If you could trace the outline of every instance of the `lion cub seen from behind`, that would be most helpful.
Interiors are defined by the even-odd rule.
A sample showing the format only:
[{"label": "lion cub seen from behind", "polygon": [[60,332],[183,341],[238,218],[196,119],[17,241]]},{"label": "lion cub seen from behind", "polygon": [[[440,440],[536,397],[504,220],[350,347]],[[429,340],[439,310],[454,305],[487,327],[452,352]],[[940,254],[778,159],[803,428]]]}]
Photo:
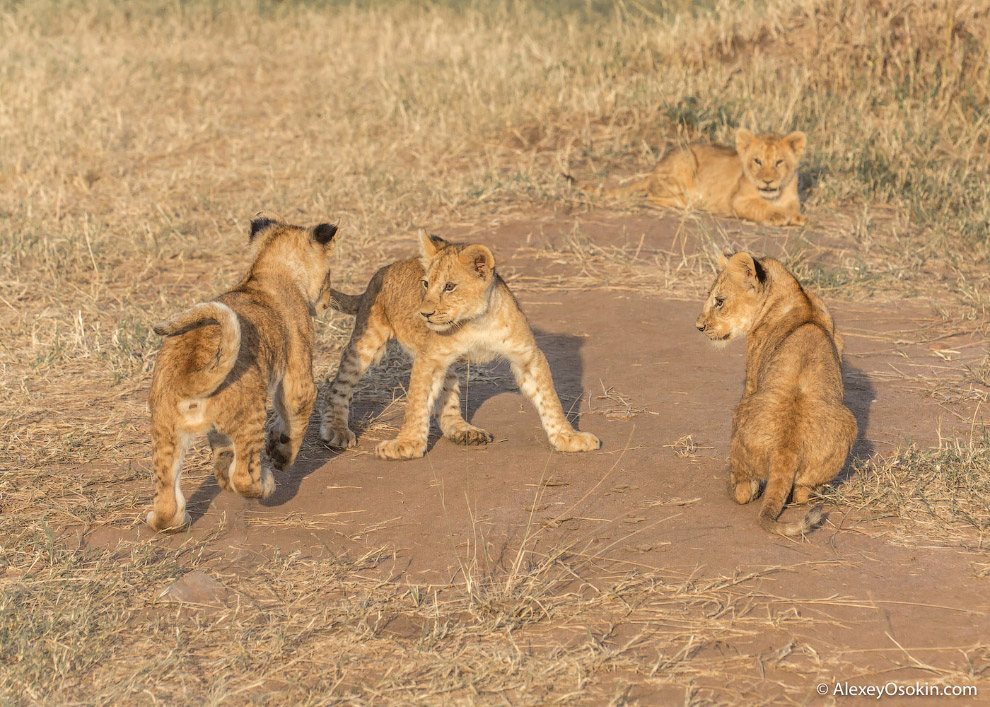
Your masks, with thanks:
[{"label": "lion cub seen from behind", "polygon": [[[156,333],[166,337],[154,367],[149,404],[152,418],[152,450],[156,489],[153,509],[146,522],[156,531],[179,529],[191,522],[180,487],[182,458],[194,434],[206,432],[214,455],[214,473],[220,487],[250,498],[269,497],[276,485],[267,463],[262,461],[263,443],[273,466],[282,471],[294,464],[317,393],[312,372],[314,329],[312,315],[325,310],[329,300],[329,267],[337,226],[322,224],[311,229],[288,225],[275,215],[264,211],[251,222],[250,237],[256,258],[247,275],[236,288],[209,302],[199,304],[154,327]],[[265,441],[266,402],[271,394],[277,415]]]},{"label": "lion cub seen from behind", "polygon": [[830,481],[838,474],[857,435],[856,419],[844,404],[840,360],[832,319],[820,297],[807,293],[782,264],[771,258],[756,259],[744,252],[721,258],[721,268],[695,325],[718,345],[745,333],[747,341],[745,393],[734,411],[730,455],[730,495],[742,505],[759,496],[761,481],[767,482],[759,520],[765,530],[789,536],[803,534],[820,522],[821,506],[811,509],[801,522],[788,524],[776,521],[789,497],[797,504],[806,503],[815,488]]},{"label": "lion cub seen from behind", "polygon": [[508,360],[520,389],[536,407],[551,444],[559,451],[576,452],[598,449],[601,443],[595,435],[575,430],[565,416],[553,385],[550,369],[515,298],[495,269],[494,257],[486,246],[450,243],[437,236],[421,236],[421,256],[393,263],[376,272],[363,295],[348,295],[333,291],[333,308],[356,317],[353,334],[343,354],[338,371],[326,394],[320,436],[333,447],[345,448],[355,445],[355,436],[348,426],[349,406],[354,387],[369,367],[383,356],[388,341],[394,337],[413,359],[404,422],[396,439],[379,443],[375,452],[381,459],[393,460],[423,457],[427,446],[430,419],[434,406],[443,435],[461,445],[485,444],[492,439],[491,434],[466,422],[461,415],[458,378],[451,366],[460,359],[483,364],[499,356]]},{"label": "lion cub seen from behind", "polygon": [[695,208],[771,225],[800,225],[806,222],[799,201],[797,164],[807,145],[804,132],[793,132],[783,137],[773,133],[755,135],[742,127],[737,131],[735,149],[718,145],[694,144],[670,150],[660,161],[652,174],[627,186],[609,190],[609,195],[622,197],[645,196],[647,200],[660,206],[676,208]]}]

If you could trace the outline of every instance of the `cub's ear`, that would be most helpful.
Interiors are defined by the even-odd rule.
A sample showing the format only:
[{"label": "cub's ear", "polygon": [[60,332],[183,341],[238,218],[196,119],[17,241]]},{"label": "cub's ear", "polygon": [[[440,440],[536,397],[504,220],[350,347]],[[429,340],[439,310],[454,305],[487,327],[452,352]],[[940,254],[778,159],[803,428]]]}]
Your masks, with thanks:
[{"label": "cub's ear", "polygon": [[312,229],[313,238],[316,242],[324,246],[328,245],[332,241],[338,230],[337,225],[326,223],[322,223]]},{"label": "cub's ear", "polygon": [[728,261],[728,267],[751,289],[755,290],[766,281],[766,272],[762,265],[748,253],[744,252],[740,252],[732,256]]},{"label": "cub's ear", "polygon": [[750,145],[755,138],[752,132],[745,128],[738,128],[735,135],[736,149],[740,155],[747,150]]},{"label": "cub's ear", "polygon": [[441,237],[423,231],[420,235],[420,243],[421,253],[423,257],[429,260],[433,259],[438,251],[450,244]]},{"label": "cub's ear", "polygon": [[730,247],[725,247],[715,255],[719,269],[724,270],[728,264],[730,258],[734,255],[734,251]]},{"label": "cub's ear", "polygon": [[799,131],[793,131],[783,139],[790,147],[796,156],[799,157],[804,153],[806,145],[806,133]]},{"label": "cub's ear", "polygon": [[250,229],[249,240],[253,241],[254,237],[260,232],[278,224],[284,224],[283,219],[276,212],[268,210],[261,210],[253,218],[250,225]]},{"label": "cub's ear", "polygon": [[494,272],[495,262],[494,257],[490,250],[484,245],[471,245],[464,249],[459,256],[462,263],[470,270],[483,280],[489,280]]}]

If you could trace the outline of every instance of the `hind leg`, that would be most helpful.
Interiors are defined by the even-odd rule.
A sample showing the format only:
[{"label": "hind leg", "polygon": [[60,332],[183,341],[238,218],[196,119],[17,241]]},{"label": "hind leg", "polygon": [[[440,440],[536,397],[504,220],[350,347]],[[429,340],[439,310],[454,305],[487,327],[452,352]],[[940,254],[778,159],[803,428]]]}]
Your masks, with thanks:
[{"label": "hind leg", "polygon": [[439,423],[445,437],[457,444],[464,445],[477,445],[486,444],[492,440],[492,435],[482,429],[469,424],[464,419],[461,414],[458,376],[452,368],[447,371],[437,404]]},{"label": "hind leg", "polygon": [[292,466],[298,454],[306,429],[316,396],[316,389],[311,379],[305,376],[300,378],[287,375],[281,382],[274,397],[275,408],[277,415],[271,428],[267,433],[266,450],[275,468],[281,472]]},{"label": "hind leg", "polygon": [[264,407],[255,412],[249,413],[239,420],[237,429],[229,431],[234,445],[234,456],[229,475],[230,488],[240,495],[247,498],[266,498],[274,492],[276,484],[270,467],[262,458],[262,448],[264,444],[264,428],[265,424]]},{"label": "hind leg", "polygon": [[739,428],[733,436],[730,447],[730,455],[729,496],[740,504],[747,504],[757,499],[761,494],[761,481],[766,480],[767,470],[767,460],[765,455],[759,454],[746,443],[745,428]]},{"label": "hind leg", "polygon": [[230,489],[229,477],[235,454],[233,441],[226,435],[218,431],[215,426],[208,431],[208,440],[212,451],[214,464],[214,475],[220,488],[226,490]]},{"label": "hind leg", "polygon": [[185,500],[180,487],[182,461],[189,441],[188,435],[174,430],[171,425],[152,420],[152,458],[156,484],[154,504],[146,519],[149,526],[156,531],[175,530],[180,529],[190,524],[191,520],[185,506]]},{"label": "hind leg", "polygon": [[348,425],[350,403],[354,388],[369,367],[383,356],[387,342],[391,336],[391,329],[382,322],[372,322],[375,313],[371,313],[366,327],[360,333],[357,327],[343,354],[335,377],[328,389],[324,399],[320,433],[321,438],[332,447],[347,448],[356,445],[356,438]]}]

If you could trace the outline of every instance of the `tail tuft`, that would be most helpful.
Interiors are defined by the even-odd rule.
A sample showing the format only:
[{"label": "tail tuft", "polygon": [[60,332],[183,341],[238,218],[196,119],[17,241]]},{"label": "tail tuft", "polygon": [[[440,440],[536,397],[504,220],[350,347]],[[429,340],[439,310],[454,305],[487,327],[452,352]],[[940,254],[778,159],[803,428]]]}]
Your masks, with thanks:
[{"label": "tail tuft", "polygon": [[759,520],[761,526],[765,531],[787,537],[803,536],[815,528],[821,523],[823,516],[823,506],[819,504],[810,509],[802,520],[798,522],[787,523],[781,522],[761,512]]}]

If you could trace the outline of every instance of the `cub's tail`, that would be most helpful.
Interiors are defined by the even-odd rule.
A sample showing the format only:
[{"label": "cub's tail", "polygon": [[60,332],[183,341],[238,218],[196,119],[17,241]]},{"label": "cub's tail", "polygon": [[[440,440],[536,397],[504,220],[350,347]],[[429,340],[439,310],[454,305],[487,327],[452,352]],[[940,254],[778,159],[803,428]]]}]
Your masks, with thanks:
[{"label": "cub's tail", "polygon": [[354,315],[358,313],[364,293],[357,295],[351,295],[332,289],[330,291],[331,296],[330,305],[333,309],[345,314]]},{"label": "cub's tail", "polygon": [[759,516],[759,524],[765,531],[790,537],[804,535],[818,525],[822,517],[822,505],[817,505],[810,509],[800,522],[785,523],[777,520],[791,492],[796,474],[798,461],[797,456],[791,451],[776,452],[771,458],[769,478],[764,493],[764,497]]},{"label": "cub's tail", "polygon": [[186,372],[178,385],[180,394],[187,397],[202,397],[213,393],[227,377],[236,362],[240,350],[241,334],[239,321],[233,310],[225,304],[214,301],[195,305],[169,320],[154,325],[155,333],[162,336],[171,336],[179,334],[204,323],[218,323],[221,330],[220,341],[214,357],[205,367]]}]

